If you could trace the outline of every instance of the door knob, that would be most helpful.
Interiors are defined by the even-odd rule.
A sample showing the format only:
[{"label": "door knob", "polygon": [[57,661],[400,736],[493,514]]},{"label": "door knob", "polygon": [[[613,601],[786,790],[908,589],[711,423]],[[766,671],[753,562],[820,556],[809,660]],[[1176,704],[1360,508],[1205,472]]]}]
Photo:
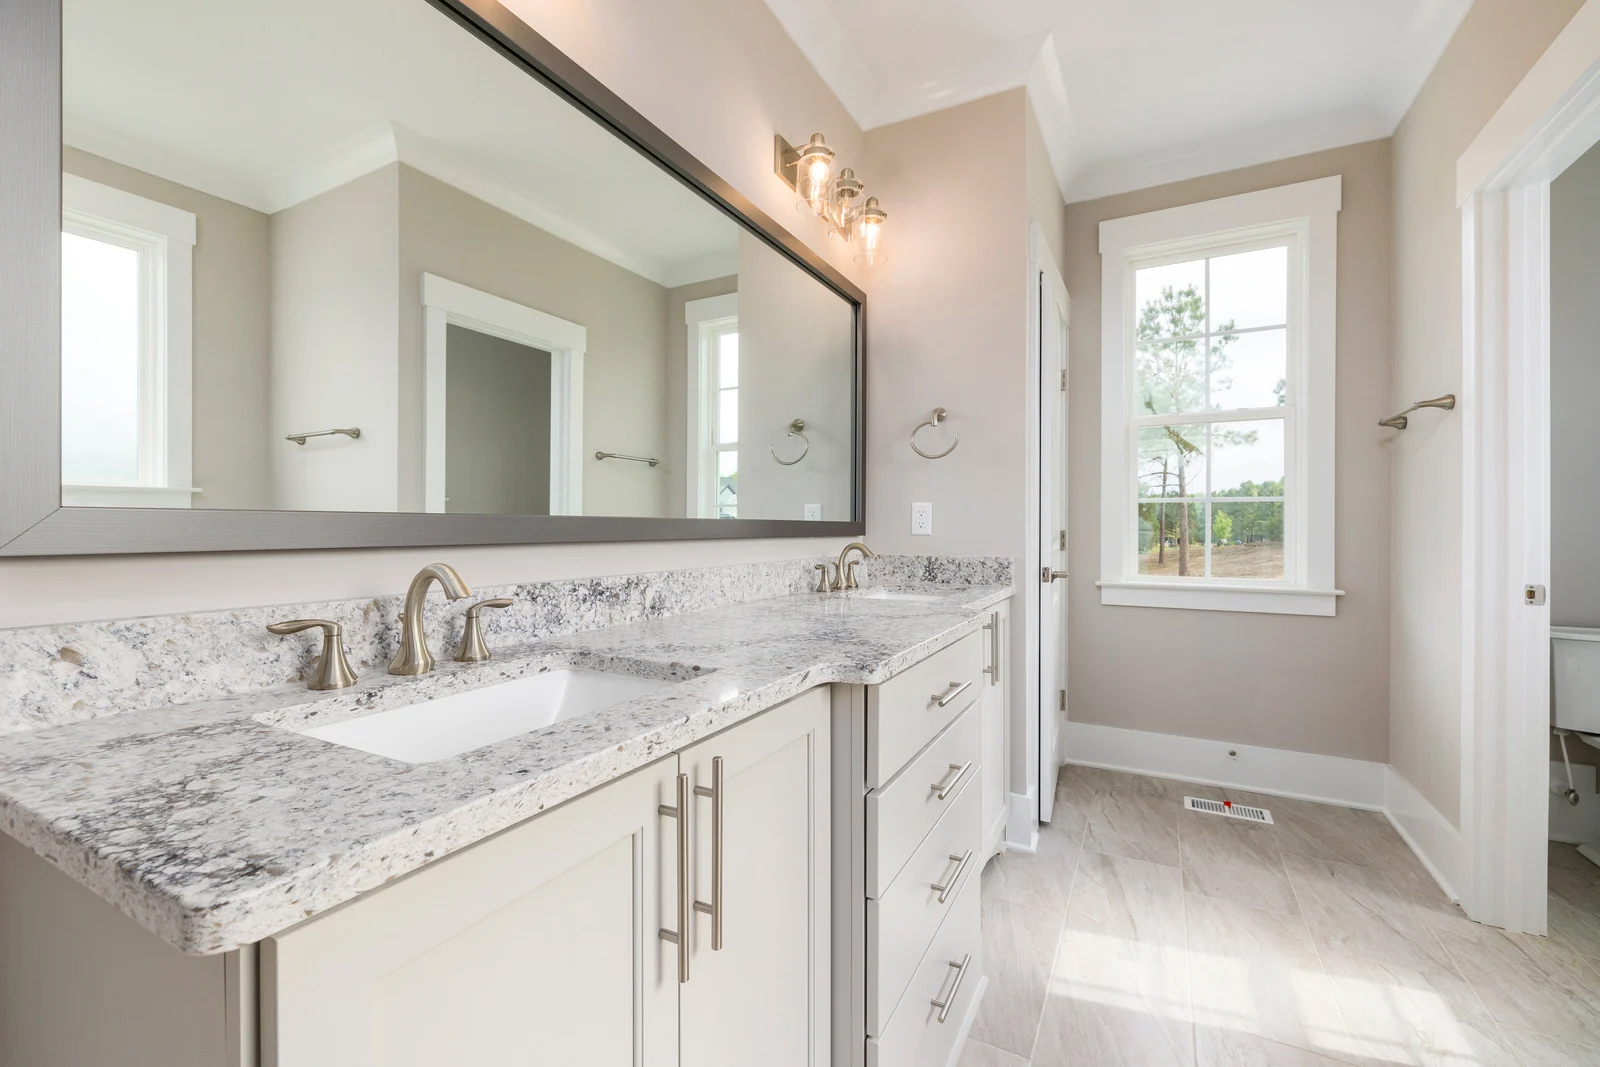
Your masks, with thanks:
[{"label": "door knob", "polygon": [[1068,577],[1068,572],[1063,570],[1054,570],[1046,565],[1041,571],[1041,580],[1043,584],[1048,584],[1057,579],[1063,579]]}]

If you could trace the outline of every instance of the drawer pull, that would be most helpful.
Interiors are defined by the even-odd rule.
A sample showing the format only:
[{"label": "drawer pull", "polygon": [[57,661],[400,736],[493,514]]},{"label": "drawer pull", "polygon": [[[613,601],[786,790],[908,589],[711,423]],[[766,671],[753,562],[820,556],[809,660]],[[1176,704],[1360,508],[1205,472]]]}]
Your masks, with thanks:
[{"label": "drawer pull", "polygon": [[949,705],[971,687],[972,681],[960,683],[954,682],[949,683],[949,688],[944,694],[933,697],[936,708],[943,708]]},{"label": "drawer pull", "polygon": [[710,798],[712,805],[712,901],[708,903],[695,899],[693,906],[695,912],[708,915],[712,922],[712,951],[720,951],[723,947],[723,859],[724,837],[724,761],[721,755],[712,759],[712,786],[708,788],[696,785],[693,793],[698,797]]},{"label": "drawer pull", "polygon": [[931,885],[932,889],[938,892],[938,903],[946,902],[949,892],[960,880],[962,874],[973,856],[973,852],[969,849],[962,855],[950,854],[949,859],[957,862],[957,866],[951,877],[943,884],[936,883]]},{"label": "drawer pull", "polygon": [[930,1001],[933,1006],[939,1009],[937,1019],[940,1024],[945,1022],[950,1010],[956,999],[960,988],[971,961],[971,954],[966,954],[960,962],[950,961],[949,966],[957,970],[956,978],[949,993],[943,1001],[937,1000]]},{"label": "drawer pull", "polygon": [[984,625],[983,629],[990,633],[990,657],[991,665],[985,668],[985,673],[990,674],[990,686],[998,685],[1001,680],[1000,654],[1001,646],[1000,621],[999,612],[992,612],[990,622]]},{"label": "drawer pull", "polygon": [[676,805],[658,805],[659,815],[674,819],[676,823],[676,854],[677,866],[676,889],[677,930],[660,929],[657,934],[661,940],[675,945],[677,949],[679,984],[686,984],[690,979],[689,930],[691,921],[689,875],[690,859],[688,833],[690,787],[688,774],[680,773],[676,776],[675,793]]},{"label": "drawer pull", "polygon": [[934,792],[939,800],[944,800],[972,766],[972,761],[969,760],[963,764],[948,764],[949,772],[944,779],[931,785],[930,790]]}]

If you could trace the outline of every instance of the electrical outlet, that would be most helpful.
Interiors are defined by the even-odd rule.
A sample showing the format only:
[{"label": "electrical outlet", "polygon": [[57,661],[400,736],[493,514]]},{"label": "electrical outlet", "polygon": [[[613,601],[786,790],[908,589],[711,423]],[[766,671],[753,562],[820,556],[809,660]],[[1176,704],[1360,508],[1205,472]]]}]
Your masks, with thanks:
[{"label": "electrical outlet", "polygon": [[911,533],[914,535],[931,536],[933,532],[933,508],[931,503],[912,503]]},{"label": "electrical outlet", "polygon": [[810,503],[804,505],[804,517],[805,521],[822,521],[822,505],[819,503]]}]

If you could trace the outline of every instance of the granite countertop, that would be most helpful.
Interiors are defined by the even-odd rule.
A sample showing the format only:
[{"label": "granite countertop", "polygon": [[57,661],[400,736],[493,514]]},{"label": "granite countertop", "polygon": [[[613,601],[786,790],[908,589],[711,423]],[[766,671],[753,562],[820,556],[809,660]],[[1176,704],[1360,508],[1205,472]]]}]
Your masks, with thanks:
[{"label": "granite countertop", "polygon": [[[323,694],[288,686],[8,735],[0,741],[0,827],[178,949],[197,954],[225,952],[267,937],[821,684],[874,684],[982,626],[985,612],[1011,594],[1010,586],[905,586],[901,591],[928,594],[929,600],[875,599],[855,593],[790,595],[555,637],[517,648],[498,647],[493,661],[469,665],[443,661],[432,675],[403,679],[371,671],[353,688]],[[294,731],[562,667],[590,668],[675,680],[655,693],[446,759],[412,765],[319,740]]]}]

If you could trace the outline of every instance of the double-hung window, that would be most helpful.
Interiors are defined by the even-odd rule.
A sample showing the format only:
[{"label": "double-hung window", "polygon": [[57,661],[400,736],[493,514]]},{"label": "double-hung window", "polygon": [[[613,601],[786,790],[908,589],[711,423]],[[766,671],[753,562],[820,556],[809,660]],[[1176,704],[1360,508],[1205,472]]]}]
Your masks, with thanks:
[{"label": "double-hung window", "polygon": [[192,310],[192,253],[197,234],[194,214],[73,175],[63,175],[61,388],[62,500],[68,506],[190,507],[192,496],[192,416],[191,382]]},{"label": "double-hung window", "polygon": [[1333,437],[1336,222],[1341,186],[1337,177],[1102,223],[1102,602],[1108,604],[1333,615]]}]

